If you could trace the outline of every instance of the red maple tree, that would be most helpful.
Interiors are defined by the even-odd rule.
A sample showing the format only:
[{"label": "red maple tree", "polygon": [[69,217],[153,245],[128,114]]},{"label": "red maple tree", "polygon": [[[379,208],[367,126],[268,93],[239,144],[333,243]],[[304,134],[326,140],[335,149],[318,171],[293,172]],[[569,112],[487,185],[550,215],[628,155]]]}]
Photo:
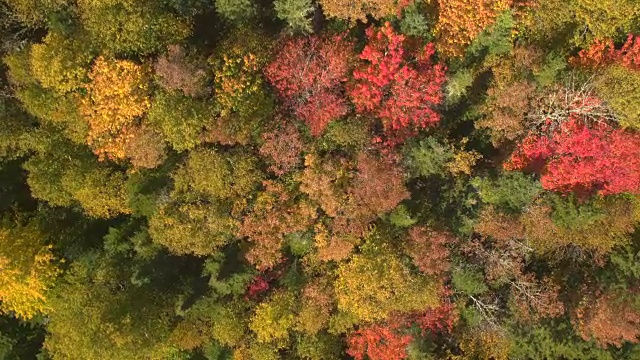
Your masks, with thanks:
[{"label": "red maple tree", "polygon": [[396,143],[422,129],[437,123],[441,117],[434,108],[443,101],[442,88],[445,81],[445,65],[431,62],[436,47],[431,43],[425,46],[421,51],[411,52],[405,50],[405,37],[396,33],[387,21],[378,31],[373,27],[368,28],[366,32],[368,42],[359,57],[365,63],[353,72],[355,82],[348,92],[358,112],[373,115],[381,119],[387,136],[396,139],[388,142]]},{"label": "red maple tree", "polygon": [[352,44],[341,35],[330,37],[322,37],[314,36],[302,38],[291,38],[283,42],[276,58],[265,70],[265,76],[296,115],[308,124],[314,136],[319,136],[330,122],[346,114],[348,110],[347,104],[342,95],[340,85],[346,80],[353,59]]},{"label": "red maple tree", "polygon": [[347,354],[351,356],[356,360],[362,360],[366,358],[372,360],[395,360],[404,359],[408,357],[406,347],[413,339],[412,335],[402,334],[399,330],[399,325],[394,324],[388,325],[374,325],[364,328],[358,330],[349,336]]},{"label": "red maple tree", "polygon": [[595,192],[604,195],[629,192],[636,193],[640,191],[640,135],[620,129],[616,129],[602,122],[595,122],[589,125],[579,119],[571,118],[549,134],[531,134],[524,139],[504,167],[509,170],[529,169],[541,174],[541,181],[544,188],[565,193],[572,192],[580,194],[589,194]]},{"label": "red maple tree", "polygon": [[615,63],[620,64],[630,69],[640,70],[640,36],[629,34],[626,41],[621,48],[616,49],[612,40],[608,40],[604,41],[596,40],[592,46],[579,52],[578,56],[571,59],[572,63],[579,66],[597,67],[609,65]]}]

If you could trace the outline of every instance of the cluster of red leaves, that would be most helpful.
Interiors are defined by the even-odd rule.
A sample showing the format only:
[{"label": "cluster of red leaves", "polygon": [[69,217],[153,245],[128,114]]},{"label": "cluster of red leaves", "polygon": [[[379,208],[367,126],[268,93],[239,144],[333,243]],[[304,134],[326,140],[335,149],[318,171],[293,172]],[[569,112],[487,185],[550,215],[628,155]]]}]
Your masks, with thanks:
[{"label": "cluster of red leaves", "polygon": [[620,49],[616,49],[612,40],[604,41],[596,40],[590,48],[580,51],[577,57],[571,59],[573,65],[595,67],[604,66],[616,63],[624,66],[630,69],[640,70],[640,36],[636,36],[629,34],[627,40]]},{"label": "cluster of red leaves", "polygon": [[596,192],[603,195],[628,192],[637,193],[640,189],[640,135],[618,129],[614,129],[605,124],[597,122],[589,126],[580,121],[571,118],[562,124],[549,135],[530,135],[525,138],[505,166],[507,170],[531,169],[540,173],[542,185],[546,189],[565,193],[570,192],[585,194]]},{"label": "cluster of red leaves", "polygon": [[440,333],[446,332],[448,333],[452,331],[454,326],[458,319],[458,316],[455,310],[455,304],[451,302],[449,298],[452,294],[452,290],[445,286],[441,295],[442,301],[438,307],[427,309],[424,313],[419,315],[416,322],[423,332]]},{"label": "cluster of red leaves", "polygon": [[358,330],[349,336],[347,354],[351,356],[356,360],[362,360],[366,358],[372,360],[393,360],[406,359],[408,355],[406,347],[413,339],[412,335],[402,334],[398,331],[399,326],[393,324],[385,326],[379,325],[374,325]]},{"label": "cluster of red leaves", "polygon": [[428,275],[441,277],[449,270],[450,264],[448,260],[449,256],[449,251],[446,245],[453,241],[453,237],[447,233],[437,232],[431,230],[425,227],[412,227],[408,233],[409,237],[406,246],[406,251],[420,271]]},{"label": "cluster of red leaves", "polygon": [[414,134],[416,130],[422,129],[437,123],[441,117],[433,108],[443,101],[442,88],[445,81],[445,66],[441,64],[433,64],[431,59],[435,51],[434,45],[430,43],[422,51],[412,54],[405,50],[405,36],[396,34],[388,22],[378,30],[372,27],[368,28],[366,32],[368,43],[360,55],[360,59],[365,61],[364,65],[354,71],[353,75],[355,82],[349,92],[357,112],[372,114],[382,119],[386,135],[392,137],[396,136],[404,137]]},{"label": "cluster of red leaves", "polygon": [[250,299],[254,299],[261,294],[269,290],[270,286],[266,279],[262,275],[257,275],[252,281],[247,288],[246,298]]},{"label": "cluster of red leaves", "polygon": [[340,93],[340,84],[346,80],[353,58],[352,49],[353,45],[341,35],[323,38],[315,36],[289,39],[282,46],[275,60],[265,68],[265,76],[278,91],[288,105],[298,117],[306,122],[314,136],[319,136],[330,122],[339,118],[347,113],[348,109],[346,101]]}]

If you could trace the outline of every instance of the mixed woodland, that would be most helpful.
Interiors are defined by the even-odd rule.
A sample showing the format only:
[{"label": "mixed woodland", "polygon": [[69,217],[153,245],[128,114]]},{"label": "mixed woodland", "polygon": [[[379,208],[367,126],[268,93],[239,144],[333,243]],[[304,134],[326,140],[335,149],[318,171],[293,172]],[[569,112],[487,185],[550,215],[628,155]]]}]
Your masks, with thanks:
[{"label": "mixed woodland", "polygon": [[287,360],[640,359],[640,1],[631,0],[0,0],[0,359],[77,360]]}]

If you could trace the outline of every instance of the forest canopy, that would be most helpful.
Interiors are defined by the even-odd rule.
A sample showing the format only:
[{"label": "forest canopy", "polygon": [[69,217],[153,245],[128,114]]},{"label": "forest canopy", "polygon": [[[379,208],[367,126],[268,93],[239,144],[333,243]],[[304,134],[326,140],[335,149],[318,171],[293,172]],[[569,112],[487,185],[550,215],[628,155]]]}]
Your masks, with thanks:
[{"label": "forest canopy", "polygon": [[165,360],[375,360],[640,359],[640,2],[631,0],[0,0],[0,359]]}]

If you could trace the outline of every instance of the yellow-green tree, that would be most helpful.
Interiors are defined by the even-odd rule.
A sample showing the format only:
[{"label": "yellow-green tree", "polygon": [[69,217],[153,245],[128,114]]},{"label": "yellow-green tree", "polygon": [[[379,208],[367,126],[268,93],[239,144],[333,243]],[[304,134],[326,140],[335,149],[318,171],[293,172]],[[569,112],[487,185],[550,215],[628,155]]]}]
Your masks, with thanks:
[{"label": "yellow-green tree", "polygon": [[372,322],[386,318],[393,312],[410,312],[423,310],[429,307],[435,307],[438,303],[438,286],[429,278],[416,274],[412,274],[410,269],[389,248],[377,244],[377,250],[353,255],[349,261],[340,265],[337,271],[337,278],[335,282],[335,290],[337,299],[338,309],[352,315],[361,322]]},{"label": "yellow-green tree", "polygon": [[47,314],[50,309],[48,302],[48,293],[53,286],[58,276],[61,272],[58,260],[51,251],[51,246],[45,244],[45,235],[35,222],[20,224],[16,222],[3,221],[0,227],[0,311],[13,314],[22,319],[30,319],[37,315]]}]

